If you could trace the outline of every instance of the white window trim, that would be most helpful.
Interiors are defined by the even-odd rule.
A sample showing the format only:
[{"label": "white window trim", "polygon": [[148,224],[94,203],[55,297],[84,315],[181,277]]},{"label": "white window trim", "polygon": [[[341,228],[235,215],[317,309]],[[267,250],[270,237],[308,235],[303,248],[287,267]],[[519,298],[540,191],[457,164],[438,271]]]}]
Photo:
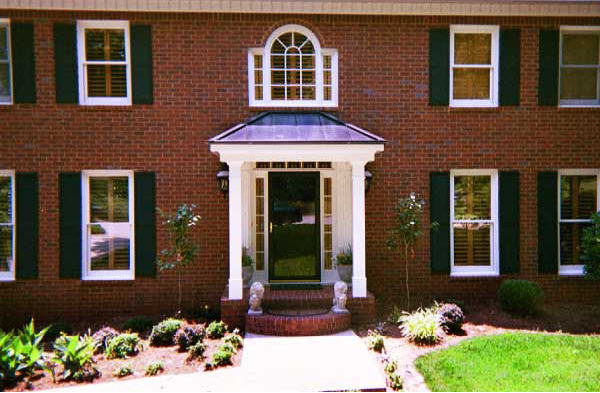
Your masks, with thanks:
[{"label": "white window trim", "polygon": [[[559,77],[558,89],[559,105],[560,107],[571,108],[600,107],[600,58],[596,66],[598,70],[597,73],[597,100],[560,100],[561,76],[562,63],[563,37],[564,33],[583,32],[600,35],[600,26],[560,26],[559,53],[559,58],[558,60],[559,64],[558,79]],[[594,67],[590,65],[589,68]],[[599,52],[599,58],[600,56],[600,50]]]},{"label": "white window trim", "polygon": [[[498,208],[498,171],[494,169],[460,169],[460,170],[450,170],[450,237],[451,269],[451,276],[461,277],[476,276],[499,276],[499,231]],[[488,221],[492,226],[490,246],[491,244],[490,266],[454,266],[454,233],[453,229],[454,217],[454,176],[491,176],[491,220],[472,220],[475,222]],[[457,220],[463,222],[467,222],[470,220]]]},{"label": "white window trim", "polygon": [[[77,50],[78,64],[79,86],[79,103],[82,105],[109,105],[120,106],[131,105],[132,101],[131,61],[130,34],[129,21],[101,20],[77,20]],[[88,97],[87,92],[87,88],[85,66],[85,29],[124,29],[124,36],[126,55],[126,62],[125,60],[126,71],[127,97]],[[114,64],[124,64],[119,61]],[[102,62],[104,64],[109,62]]]},{"label": "white window trim", "polygon": [[[81,190],[82,194],[82,280],[135,280],[135,237],[134,196],[134,172],[130,170],[87,170],[82,172]],[[128,270],[116,270],[92,271],[90,268],[90,259],[87,228],[89,223],[89,181],[90,177],[111,177],[114,176],[128,176],[129,216],[129,222],[131,226],[130,249],[130,261]]]},{"label": "white window trim", "polygon": [[[282,26],[274,31],[269,37],[264,47],[258,48],[250,48],[248,52],[248,77],[249,105],[252,107],[337,107],[338,103],[338,53],[336,49],[326,48],[321,48],[320,43],[315,34],[304,26],[293,24]],[[271,71],[270,50],[275,40],[281,35],[288,32],[298,32],[304,35],[312,42],[315,49],[316,96],[316,100],[271,100]],[[263,77],[263,100],[257,100],[255,96],[254,85],[254,55],[262,55],[263,59],[262,65]],[[332,65],[331,70],[332,85],[331,100],[323,100],[324,89],[323,86],[323,55],[331,56]]]},{"label": "white window trim", "polygon": [[15,181],[15,170],[0,170],[0,176],[5,177],[11,177],[11,219],[12,219],[11,223],[4,223],[0,224],[1,225],[11,225],[13,229],[12,234],[12,260],[9,265],[10,269],[8,272],[0,272],[0,281],[14,281],[16,272],[15,266],[16,258],[16,222],[15,215],[16,217],[15,188],[16,190]]},{"label": "white window trim", "polygon": [[[499,77],[499,25],[450,25],[450,75],[449,92],[450,100],[449,105],[452,107],[498,107]],[[484,33],[492,35],[491,50],[491,65],[454,65],[454,35],[457,33]],[[460,68],[490,68],[490,99],[453,99],[453,73],[455,67]]]},{"label": "white window trim", "polygon": [[597,186],[596,192],[597,194],[596,208],[600,210],[600,169],[563,169],[558,171],[558,185],[557,189],[558,217],[557,233],[558,245],[558,254],[559,275],[584,275],[584,264],[576,265],[561,265],[560,248],[560,224],[563,222],[567,223],[588,222],[592,221],[588,219],[561,219],[561,176],[587,176],[591,175],[596,176]]},{"label": "white window trim", "polygon": [[14,103],[13,72],[12,50],[10,19],[0,18],[0,27],[6,27],[7,33],[7,55],[9,67],[9,75],[10,85],[9,87],[10,101],[0,101],[0,105],[11,105]]}]

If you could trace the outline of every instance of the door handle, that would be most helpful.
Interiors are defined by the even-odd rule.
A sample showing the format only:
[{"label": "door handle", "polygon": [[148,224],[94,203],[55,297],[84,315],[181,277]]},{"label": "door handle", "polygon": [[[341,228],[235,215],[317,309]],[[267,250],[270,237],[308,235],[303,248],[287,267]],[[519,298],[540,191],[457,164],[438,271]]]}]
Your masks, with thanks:
[{"label": "door handle", "polygon": [[269,232],[272,233],[273,231],[273,225],[271,221],[269,224]]}]

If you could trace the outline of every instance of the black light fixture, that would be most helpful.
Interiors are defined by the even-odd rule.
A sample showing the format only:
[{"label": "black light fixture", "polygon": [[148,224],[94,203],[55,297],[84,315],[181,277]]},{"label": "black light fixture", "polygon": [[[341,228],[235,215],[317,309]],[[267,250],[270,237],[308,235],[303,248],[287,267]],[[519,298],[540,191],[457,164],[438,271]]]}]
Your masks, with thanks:
[{"label": "black light fixture", "polygon": [[229,187],[229,178],[228,165],[224,163],[221,163],[220,170],[218,171],[216,176],[219,189],[226,195],[227,195]]},{"label": "black light fixture", "polygon": [[365,194],[368,192],[372,181],[373,176],[372,173],[366,170],[365,171]]}]

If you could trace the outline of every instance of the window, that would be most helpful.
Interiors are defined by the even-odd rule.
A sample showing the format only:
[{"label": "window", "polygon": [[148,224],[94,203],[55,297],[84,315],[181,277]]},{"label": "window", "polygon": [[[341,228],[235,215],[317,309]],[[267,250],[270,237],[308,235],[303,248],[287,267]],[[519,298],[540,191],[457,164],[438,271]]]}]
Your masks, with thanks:
[{"label": "window", "polygon": [[83,253],[84,265],[82,270],[84,279],[134,279],[134,242],[133,225],[134,221],[133,212],[133,172],[118,170],[110,171],[83,171],[82,191],[83,203]]},{"label": "window", "polygon": [[499,26],[456,25],[450,27],[450,105],[458,107],[493,107],[498,105],[498,90]]},{"label": "window", "polygon": [[566,27],[561,29],[560,50],[560,105],[600,105],[599,79],[600,65],[600,27],[589,28],[585,27]]},{"label": "window", "polygon": [[496,170],[457,170],[451,172],[451,220],[452,226],[451,235],[451,247],[452,275],[499,275],[498,261],[499,257],[498,236],[499,237],[497,200],[498,186],[498,174]]},{"label": "window", "polygon": [[600,170],[565,170],[559,171],[559,222],[560,274],[583,274],[583,263],[581,259],[581,243],[583,230],[591,224],[591,215],[598,210],[599,202],[598,196]]},{"label": "window", "polygon": [[77,35],[79,67],[79,95],[81,104],[96,105],[131,105],[131,81],[129,31],[129,23],[125,21],[77,21]]},{"label": "window", "polygon": [[337,106],[337,51],[333,49],[322,49],[316,37],[310,30],[298,25],[287,25],[276,30],[267,41],[265,48],[253,48],[249,50],[249,90],[250,106],[277,106],[290,107],[301,106],[308,107]]},{"label": "window", "polygon": [[333,196],[332,177],[323,177],[323,199],[324,203],[323,216],[323,245],[324,267],[325,270],[329,270],[333,269]]},{"label": "window", "polygon": [[10,57],[11,59],[10,36],[10,29],[9,20],[5,19],[0,19],[0,104],[12,104],[12,89],[11,66]]},{"label": "window", "polygon": [[15,192],[14,171],[0,170],[0,281],[15,280],[15,270],[14,266],[15,256],[15,243],[16,239],[15,234],[15,203],[14,198]]},{"label": "window", "polygon": [[265,203],[265,186],[264,188],[265,179],[261,177],[257,177],[255,180],[256,194],[256,208],[255,206],[256,214],[256,248],[255,246],[256,254],[255,260],[256,262],[256,270],[264,270],[265,252],[265,235],[264,231],[265,225],[265,211],[264,207]]}]

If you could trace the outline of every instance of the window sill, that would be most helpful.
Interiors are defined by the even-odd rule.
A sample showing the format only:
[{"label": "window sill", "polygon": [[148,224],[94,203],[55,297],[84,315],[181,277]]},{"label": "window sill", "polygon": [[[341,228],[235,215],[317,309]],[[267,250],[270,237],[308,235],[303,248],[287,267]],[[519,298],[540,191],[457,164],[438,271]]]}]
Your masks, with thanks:
[{"label": "window sill", "polygon": [[14,282],[16,281],[14,277],[0,277],[0,282]]},{"label": "window sill", "polygon": [[81,280],[84,281],[88,281],[92,282],[97,281],[134,281],[136,277],[129,276],[125,277],[113,276],[93,276],[89,277],[82,277]]},{"label": "window sill", "polygon": [[319,101],[321,102],[313,101],[315,102],[307,101],[287,101],[283,102],[271,101],[256,101],[249,104],[250,108],[337,108],[337,103],[333,102]]},{"label": "window sill", "polygon": [[451,279],[452,278],[496,278],[500,277],[500,273],[490,272],[471,272],[473,273],[465,272],[454,272],[450,274]]},{"label": "window sill", "polygon": [[559,103],[559,109],[596,109],[600,108],[600,104],[592,105],[560,105]]}]

